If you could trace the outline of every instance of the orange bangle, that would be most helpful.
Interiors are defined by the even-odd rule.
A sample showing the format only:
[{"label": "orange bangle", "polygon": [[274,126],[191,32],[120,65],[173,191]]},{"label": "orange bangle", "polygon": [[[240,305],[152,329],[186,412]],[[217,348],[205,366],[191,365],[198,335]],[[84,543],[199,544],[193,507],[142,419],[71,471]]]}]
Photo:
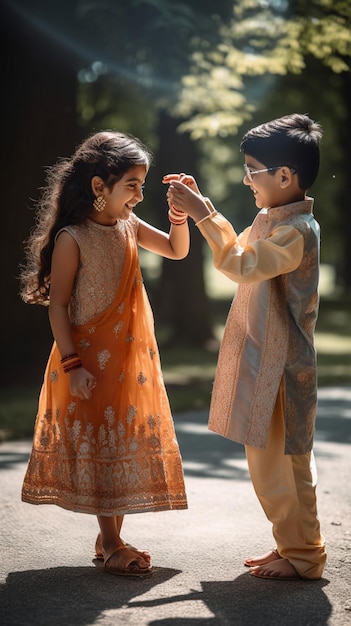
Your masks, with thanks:
[{"label": "orange bangle", "polygon": [[169,209],[168,214],[169,220],[172,224],[177,225],[182,225],[186,223],[188,217],[187,214],[184,213],[185,217],[184,219],[184,216],[176,215],[175,214],[172,210],[173,209]]},{"label": "orange bangle", "polygon": [[82,362],[80,357],[77,353],[73,353],[68,355],[67,355],[61,359],[61,363],[65,374],[72,370],[75,369],[82,367]]}]

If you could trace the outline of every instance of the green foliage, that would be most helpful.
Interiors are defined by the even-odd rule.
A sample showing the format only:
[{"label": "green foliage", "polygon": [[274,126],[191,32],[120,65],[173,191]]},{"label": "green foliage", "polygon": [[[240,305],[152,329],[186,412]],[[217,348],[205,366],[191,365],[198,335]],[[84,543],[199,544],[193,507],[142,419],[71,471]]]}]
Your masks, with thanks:
[{"label": "green foliage", "polygon": [[[123,130],[128,127],[130,132],[145,138],[150,136],[159,110],[172,109],[173,102],[177,102],[181,77],[189,72],[191,54],[200,38],[206,47],[212,49],[221,36],[218,25],[228,20],[232,10],[232,0],[220,0],[213,9],[211,0],[192,0],[188,2],[174,2],[170,0],[131,0],[124,2],[106,0],[102,3],[85,0],[78,0],[77,16],[81,29],[79,40],[86,40],[86,50],[89,44],[92,49],[78,75],[79,83],[77,109],[82,127],[86,133],[92,127],[114,127]],[[242,85],[238,82],[236,94],[229,94],[229,106],[236,110],[245,104],[240,91]],[[220,82],[220,76],[215,76],[216,83]],[[88,43],[90,33],[93,44]],[[221,68],[214,72],[220,74]],[[190,84],[193,78],[189,75]]]},{"label": "green foliage", "polygon": [[220,41],[215,48],[208,46],[205,40],[194,40],[195,49],[192,56],[191,71],[182,78],[182,89],[173,109],[174,115],[186,118],[179,129],[190,133],[194,140],[206,136],[220,136],[235,134],[245,121],[249,120],[257,106],[254,95],[250,92],[248,78],[253,77],[282,76],[290,73],[299,75],[306,67],[306,59],[311,55],[336,73],[349,71],[351,55],[350,2],[332,2],[328,0],[316,0],[312,3],[298,3],[298,11],[294,12],[289,3],[264,0],[244,0],[234,5],[232,18],[228,24],[222,23],[220,29]]}]

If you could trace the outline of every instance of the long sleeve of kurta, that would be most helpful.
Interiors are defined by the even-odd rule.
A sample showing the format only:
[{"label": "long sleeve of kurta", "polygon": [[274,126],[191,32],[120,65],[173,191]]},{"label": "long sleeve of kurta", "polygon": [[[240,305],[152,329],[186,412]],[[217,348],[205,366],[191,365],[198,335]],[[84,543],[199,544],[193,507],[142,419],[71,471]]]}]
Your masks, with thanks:
[{"label": "long sleeve of kurta", "polygon": [[283,225],[275,227],[267,238],[247,243],[251,227],[247,228],[239,236],[225,217],[216,211],[212,211],[207,217],[201,220],[196,224],[212,250],[215,267],[232,280],[240,284],[263,281],[295,270],[300,264],[303,256],[304,242],[302,234],[293,226]]},{"label": "long sleeve of kurta", "polygon": [[239,285],[229,311],[221,343],[211,401],[209,429],[240,444],[260,448],[266,447],[271,419],[280,384],[284,379],[285,397],[285,454],[304,454],[312,449],[317,397],[316,372],[316,357],[313,341],[314,326],[318,309],[319,242],[319,226],[312,213],[313,198],[306,198],[300,201],[259,211],[251,226],[238,235],[225,217],[214,210],[209,201],[205,200],[211,213],[196,223],[212,250],[215,267]]}]

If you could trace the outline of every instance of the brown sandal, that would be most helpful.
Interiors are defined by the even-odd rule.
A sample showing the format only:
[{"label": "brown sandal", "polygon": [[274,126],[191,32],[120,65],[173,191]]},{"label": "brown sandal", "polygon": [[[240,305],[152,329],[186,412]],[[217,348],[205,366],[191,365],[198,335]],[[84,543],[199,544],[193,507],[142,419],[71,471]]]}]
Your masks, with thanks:
[{"label": "brown sandal", "polygon": [[109,566],[109,562],[112,557],[117,553],[126,550],[132,552],[126,545],[111,549],[109,552],[103,552],[104,566],[106,571],[110,573],[115,575],[137,577],[143,577],[150,576],[152,572],[152,568],[149,566],[142,568],[139,564],[137,558],[134,556],[127,560],[125,564],[121,567],[115,567]]},{"label": "brown sandal", "polygon": [[[143,558],[146,562],[150,564],[151,560],[151,557],[149,553],[145,551],[140,550],[133,546],[127,543],[124,543],[125,547],[136,553],[139,557]],[[103,554],[103,552],[101,540],[101,535],[100,532],[97,536],[95,546],[95,558],[99,560],[103,560],[104,559]]]}]

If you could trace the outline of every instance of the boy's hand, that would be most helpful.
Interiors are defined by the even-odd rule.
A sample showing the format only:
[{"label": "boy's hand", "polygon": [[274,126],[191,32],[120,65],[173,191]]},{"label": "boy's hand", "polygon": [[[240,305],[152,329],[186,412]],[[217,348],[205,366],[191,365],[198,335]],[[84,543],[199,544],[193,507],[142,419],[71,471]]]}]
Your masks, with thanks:
[{"label": "boy's hand", "polygon": [[167,194],[167,199],[170,206],[173,205],[179,210],[183,211],[192,217],[192,219],[196,222],[208,216],[210,212],[202,196],[198,193],[192,190],[189,186],[178,180],[173,180],[169,187]]},{"label": "boy's hand", "polygon": [[180,174],[168,174],[163,177],[162,182],[165,184],[170,184],[174,181],[179,181],[187,186],[195,193],[201,196],[201,193],[194,177],[181,172]]}]

